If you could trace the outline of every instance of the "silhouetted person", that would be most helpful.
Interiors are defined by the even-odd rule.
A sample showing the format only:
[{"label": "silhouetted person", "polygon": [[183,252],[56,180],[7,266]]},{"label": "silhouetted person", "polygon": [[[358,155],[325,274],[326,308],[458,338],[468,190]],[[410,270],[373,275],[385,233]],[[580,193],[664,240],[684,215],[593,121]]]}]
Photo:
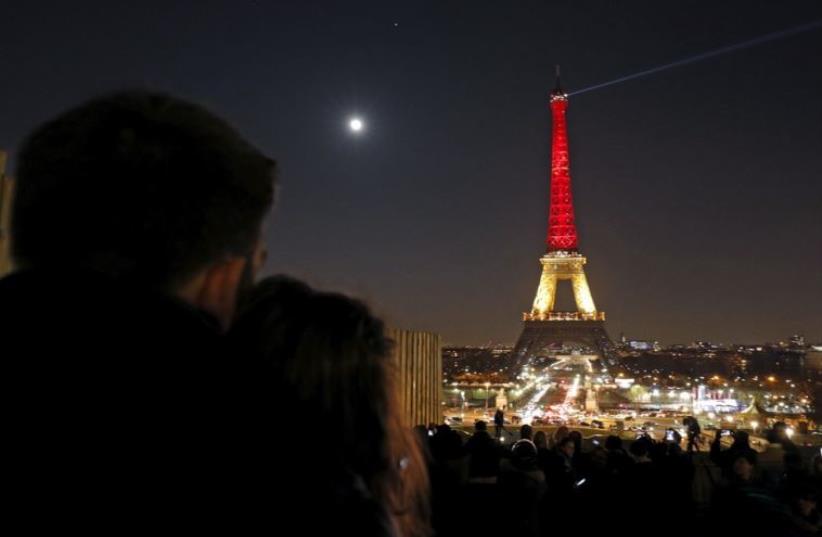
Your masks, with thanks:
[{"label": "silhouetted person", "polygon": [[611,474],[619,477],[623,476],[629,467],[633,465],[633,461],[623,447],[622,439],[615,435],[611,435],[606,438],[605,447],[608,452],[608,470]]},{"label": "silhouetted person", "polygon": [[657,516],[659,520],[676,519],[680,522],[665,533],[670,536],[692,536],[697,530],[696,509],[693,491],[695,472],[693,457],[684,453],[681,447],[681,437],[675,430],[666,441],[655,443],[652,452],[659,471],[659,487],[656,494],[664,500],[658,503],[660,510]]},{"label": "silhouetted person", "polygon": [[588,455],[582,451],[582,435],[577,429],[569,432],[569,437],[573,440],[575,448],[574,450],[573,459],[574,466],[579,474],[584,477],[587,471],[588,461]]},{"label": "silhouetted person", "polygon": [[787,451],[784,455],[784,471],[780,478],[778,486],[778,494],[781,499],[789,503],[810,483],[810,474],[805,470],[804,462],[798,450],[795,451]]},{"label": "silhouetted person", "polygon": [[584,525],[587,534],[596,535],[613,528],[614,523],[621,515],[620,503],[615,500],[626,491],[619,489],[625,485],[618,481],[615,476],[609,472],[608,465],[609,454],[604,447],[596,446],[589,455],[590,462],[585,482],[578,487],[579,505],[584,506],[595,506],[597,516],[587,517]]},{"label": "silhouetted person", "polygon": [[822,534],[822,516],[819,511],[818,506],[819,498],[821,491],[809,481],[797,489],[790,499],[790,505],[794,522],[803,535],[818,535]]},{"label": "silhouetted person", "polygon": [[552,453],[548,446],[548,439],[546,433],[543,431],[537,431],[534,436],[534,442],[537,449],[537,459],[539,467],[545,472],[550,462],[550,458],[552,457]]},{"label": "silhouetted person", "polygon": [[[414,434],[403,425],[393,372],[392,343],[386,336],[384,325],[363,303],[338,294],[315,291],[301,283],[282,277],[264,279],[247,297],[230,335],[237,354],[244,360],[255,381],[248,386],[255,391],[260,448],[268,457],[267,464],[259,464],[261,496],[270,502],[270,520],[281,528],[303,527],[300,533],[312,535],[414,536],[427,534],[428,491],[425,464]],[[323,437],[332,439],[332,445],[308,439],[299,444],[278,434],[281,408],[287,405],[322,425]],[[305,508],[320,509],[315,517],[305,518]]]},{"label": "silhouetted person", "polygon": [[722,429],[718,429],[711,445],[710,456],[711,460],[721,468],[725,477],[729,478],[731,474],[733,462],[741,455],[754,450],[750,446],[748,433],[744,431],[735,431],[732,444],[727,450],[721,450]]},{"label": "silhouetted person", "polygon": [[469,456],[469,478],[476,481],[481,480],[487,482],[495,482],[498,475],[500,455],[498,444],[491,438],[487,431],[487,424],[481,420],[475,421],[475,431],[471,438],[469,438],[465,445],[465,450]]},{"label": "silhouetted person", "polygon": [[699,451],[701,428],[696,418],[692,416],[683,417],[682,425],[686,428],[687,442],[687,452],[691,453],[694,451]]},{"label": "silhouetted person", "polygon": [[539,468],[537,457],[537,448],[531,440],[523,439],[516,442],[512,447],[510,457],[503,460],[500,470],[499,483],[500,495],[503,500],[503,512],[512,514],[505,523],[506,531],[513,535],[535,537],[539,535],[540,505],[546,488],[544,472]]},{"label": "silhouetted person", "polygon": [[12,204],[11,249],[16,271],[0,281],[0,332],[6,412],[6,456],[15,463],[4,481],[16,500],[10,509],[32,529],[58,522],[61,529],[109,527],[110,519],[126,522],[131,528],[185,525],[188,531],[213,526],[219,518],[237,519],[226,513],[237,486],[225,480],[242,441],[228,416],[238,415],[234,363],[222,350],[224,331],[233,317],[238,292],[250,284],[262,258],[262,222],[273,201],[274,163],[246,142],[231,126],[198,105],[160,94],[135,91],[104,96],[64,113],[38,127],[22,144],[17,158],[16,189]]},{"label": "silhouetted person", "polygon": [[569,436],[562,439],[555,448],[555,455],[548,476],[552,486],[563,493],[565,493],[571,490],[576,478],[576,469],[573,464],[575,451],[575,441]]},{"label": "silhouetted person", "polygon": [[632,442],[629,449],[630,453],[634,460],[634,464],[627,469],[624,480],[626,489],[625,494],[634,505],[643,505],[648,511],[650,518],[659,516],[660,506],[664,501],[660,496],[659,491],[662,485],[659,465],[651,457],[651,453],[654,446],[653,440],[647,436],[642,436]]},{"label": "silhouetted person", "polygon": [[468,462],[460,435],[447,425],[439,425],[434,435],[429,437],[433,459],[428,466],[431,484],[431,503],[432,525],[435,534],[439,536],[461,535],[462,514],[457,504],[468,476]]},{"label": "silhouetted person", "polygon": [[457,502],[457,508],[460,513],[469,515],[463,518],[463,535],[494,535],[503,528],[501,517],[497,516],[501,499],[499,494],[498,483],[500,460],[500,445],[487,433],[487,424],[479,419],[475,424],[475,432],[465,445],[465,449],[469,455],[469,477],[461,502]]},{"label": "silhouetted person", "polygon": [[577,523],[574,521],[578,506],[576,488],[579,482],[577,470],[574,465],[575,444],[572,438],[566,436],[558,442],[546,467],[546,479],[547,491],[545,495],[542,509],[543,517],[540,524],[543,535],[549,535],[569,529]]},{"label": "silhouetted person", "polygon": [[495,431],[495,437],[500,438],[504,429],[504,413],[502,409],[498,408],[495,413],[494,417]]},{"label": "silhouetted person", "polygon": [[533,440],[538,450],[543,449],[548,449],[548,442],[546,433],[543,431],[537,431],[534,435]]},{"label": "silhouetted person", "polygon": [[757,457],[755,451],[741,451],[732,463],[730,478],[715,491],[711,515],[708,524],[710,536],[730,535],[784,535],[789,536],[796,535],[796,527],[786,507],[778,502],[762,485],[756,478]]},{"label": "silhouetted person", "polygon": [[784,453],[793,452],[798,452],[798,448],[793,442],[788,434],[788,426],[783,422],[776,422],[768,433],[766,438],[770,444],[779,444],[782,446]]},{"label": "silhouetted person", "polygon": [[533,434],[533,429],[531,425],[525,424],[520,427],[520,439],[532,440]]},{"label": "silhouetted person", "polygon": [[563,439],[568,436],[570,431],[567,426],[561,425],[554,432],[551,438],[550,447],[555,449]]}]

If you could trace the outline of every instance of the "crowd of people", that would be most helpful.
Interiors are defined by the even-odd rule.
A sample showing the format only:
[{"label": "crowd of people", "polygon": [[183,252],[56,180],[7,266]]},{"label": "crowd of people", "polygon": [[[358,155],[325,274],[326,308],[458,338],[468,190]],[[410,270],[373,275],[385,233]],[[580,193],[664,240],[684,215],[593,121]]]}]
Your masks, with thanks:
[{"label": "crowd of people", "polygon": [[[131,91],[99,97],[42,124],[27,139],[18,152],[10,236],[15,271],[0,281],[0,331],[6,416],[4,476],[8,525],[31,532],[78,531],[91,534],[130,531],[268,532],[273,534],[408,537],[436,535],[545,535],[555,532],[637,527],[683,535],[697,528],[746,528],[772,535],[806,535],[818,530],[819,458],[809,473],[801,456],[781,438],[783,469],[764,480],[757,457],[740,434],[729,449],[713,449],[709,509],[698,502],[699,464],[675,444],[640,438],[626,448],[616,436],[586,450],[580,433],[561,428],[549,437],[524,425],[514,446],[503,446],[480,421],[468,440],[446,426],[411,429],[404,424],[396,394],[391,345],[382,322],[362,302],[337,293],[319,291],[288,277],[257,278],[266,257],[265,219],[274,202],[277,182],[275,162],[248,143],[235,129],[203,107],[162,93]],[[303,426],[301,416],[312,416],[312,425]]]},{"label": "crowd of people", "polygon": [[806,461],[786,434],[784,424],[777,424],[769,437],[769,447],[762,455],[751,447],[746,432],[735,433],[731,446],[723,447],[719,430],[708,451],[689,450],[690,440],[676,437],[659,442],[644,434],[627,445],[618,435],[584,440],[579,432],[560,425],[550,436],[524,424],[510,447],[489,434],[485,421],[478,421],[470,438],[444,424],[428,430],[418,426],[418,437],[425,440],[430,466],[432,493],[432,522],[437,535],[501,535],[536,536],[570,532],[656,531],[674,536],[725,535],[800,536],[821,534],[822,522],[817,506],[822,481],[822,456]]}]

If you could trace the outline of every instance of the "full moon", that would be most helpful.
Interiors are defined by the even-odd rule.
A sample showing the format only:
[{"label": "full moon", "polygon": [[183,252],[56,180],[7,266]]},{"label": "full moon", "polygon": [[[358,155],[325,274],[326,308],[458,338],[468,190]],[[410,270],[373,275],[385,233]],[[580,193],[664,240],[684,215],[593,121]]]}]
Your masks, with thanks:
[{"label": "full moon", "polygon": [[359,118],[355,117],[350,119],[348,124],[351,131],[356,133],[362,131],[364,127],[364,122]]}]

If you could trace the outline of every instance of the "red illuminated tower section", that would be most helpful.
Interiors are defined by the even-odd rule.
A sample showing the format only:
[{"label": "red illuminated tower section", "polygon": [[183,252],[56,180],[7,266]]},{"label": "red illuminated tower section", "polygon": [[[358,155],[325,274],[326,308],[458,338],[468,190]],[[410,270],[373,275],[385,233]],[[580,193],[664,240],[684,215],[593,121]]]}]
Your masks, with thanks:
[{"label": "red illuminated tower section", "polygon": [[547,240],[548,252],[561,251],[576,252],[578,247],[571,187],[570,168],[566,121],[567,97],[562,90],[557,76],[557,84],[550,98],[550,106],[552,114],[552,136],[549,221]]}]

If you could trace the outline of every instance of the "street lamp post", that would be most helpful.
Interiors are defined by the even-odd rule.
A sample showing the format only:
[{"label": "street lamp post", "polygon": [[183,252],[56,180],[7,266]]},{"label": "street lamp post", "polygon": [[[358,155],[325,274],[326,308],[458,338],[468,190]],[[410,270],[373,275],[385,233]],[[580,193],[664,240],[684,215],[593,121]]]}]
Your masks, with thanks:
[{"label": "street lamp post", "polygon": [[486,382],[486,388],[485,407],[485,412],[487,415],[488,411],[488,402],[489,396],[490,382]]}]

